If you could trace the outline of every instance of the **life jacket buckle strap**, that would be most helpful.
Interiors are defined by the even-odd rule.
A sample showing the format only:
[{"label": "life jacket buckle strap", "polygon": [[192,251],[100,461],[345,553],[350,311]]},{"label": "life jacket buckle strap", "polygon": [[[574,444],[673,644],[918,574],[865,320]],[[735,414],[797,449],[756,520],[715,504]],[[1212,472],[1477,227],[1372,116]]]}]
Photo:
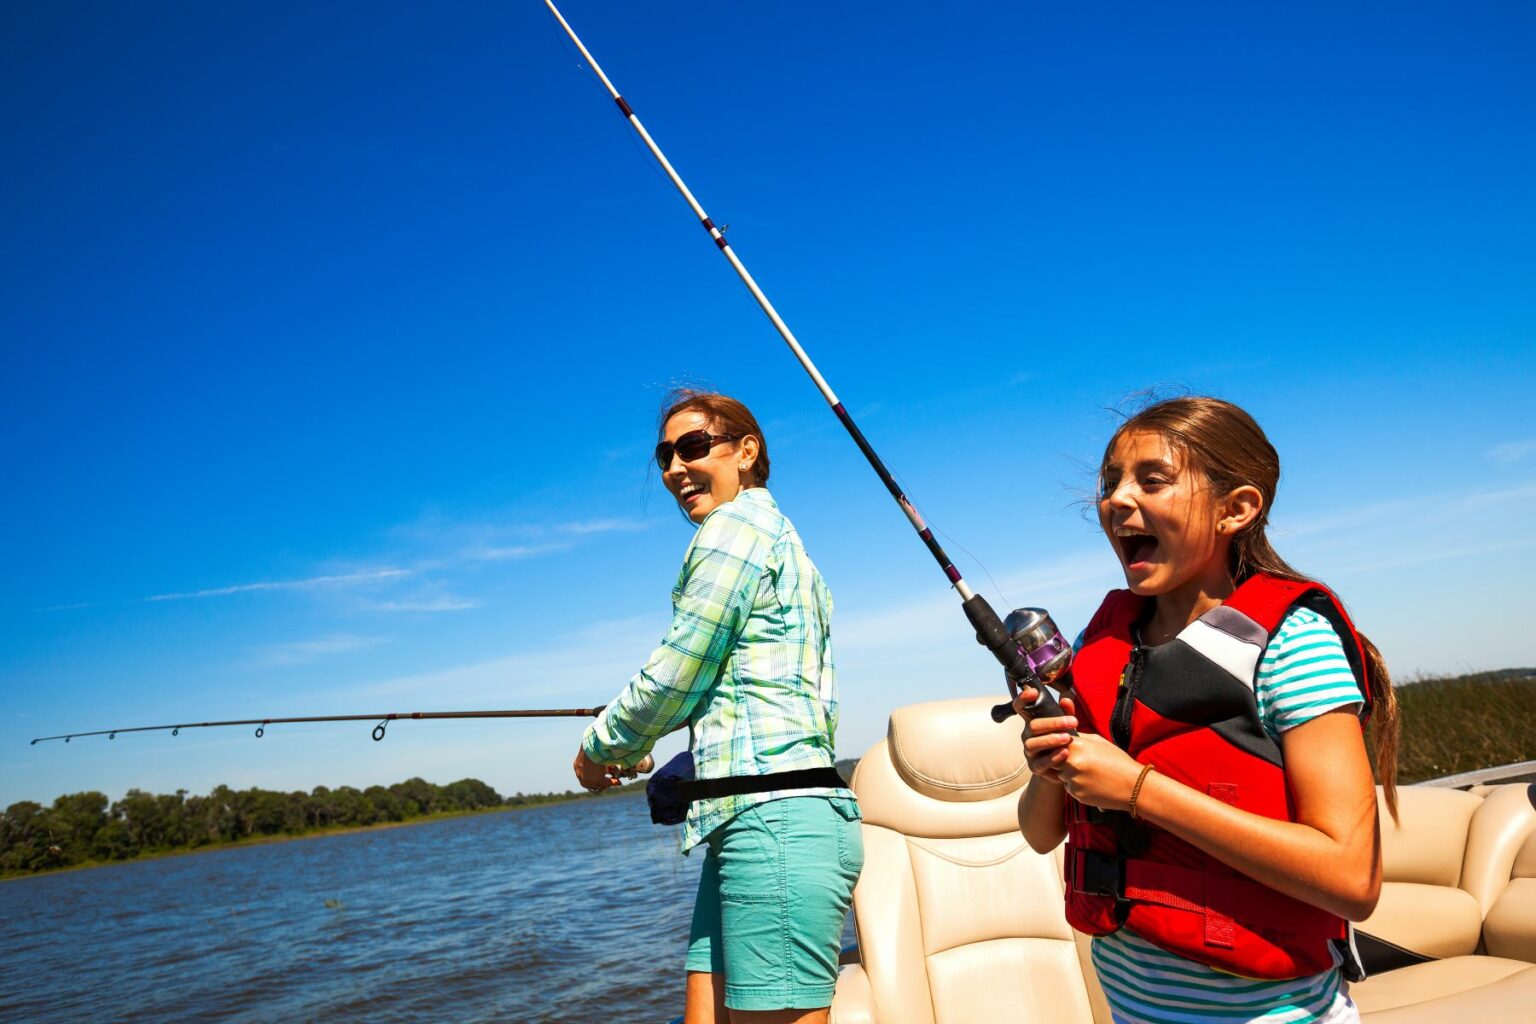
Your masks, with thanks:
[{"label": "life jacket buckle strap", "polygon": [[1123,859],[1114,855],[1091,850],[1071,850],[1075,862],[1071,880],[1073,892],[1090,895],[1123,899],[1125,879]]}]

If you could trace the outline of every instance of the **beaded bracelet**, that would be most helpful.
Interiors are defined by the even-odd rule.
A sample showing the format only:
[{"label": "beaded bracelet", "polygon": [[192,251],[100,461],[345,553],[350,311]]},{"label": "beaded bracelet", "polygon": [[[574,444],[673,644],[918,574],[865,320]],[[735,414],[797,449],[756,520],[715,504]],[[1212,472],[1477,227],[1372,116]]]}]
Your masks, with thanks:
[{"label": "beaded bracelet", "polygon": [[1154,770],[1154,766],[1150,764],[1145,764],[1142,769],[1133,787],[1129,802],[1129,814],[1132,819],[1137,819],[1136,803],[1147,775]]}]

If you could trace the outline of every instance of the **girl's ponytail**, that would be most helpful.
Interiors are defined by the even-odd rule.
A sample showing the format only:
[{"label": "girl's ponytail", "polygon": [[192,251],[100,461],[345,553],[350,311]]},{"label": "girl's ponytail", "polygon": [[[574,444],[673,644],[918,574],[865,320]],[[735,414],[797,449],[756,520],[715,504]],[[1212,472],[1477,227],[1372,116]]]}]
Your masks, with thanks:
[{"label": "girl's ponytail", "polygon": [[1394,821],[1398,821],[1396,777],[1399,750],[1400,726],[1398,700],[1385,661],[1376,647],[1365,635],[1357,633],[1368,660],[1368,672],[1373,692],[1373,702],[1371,724],[1371,738],[1375,751],[1375,761],[1377,776],[1381,783],[1386,803]]}]

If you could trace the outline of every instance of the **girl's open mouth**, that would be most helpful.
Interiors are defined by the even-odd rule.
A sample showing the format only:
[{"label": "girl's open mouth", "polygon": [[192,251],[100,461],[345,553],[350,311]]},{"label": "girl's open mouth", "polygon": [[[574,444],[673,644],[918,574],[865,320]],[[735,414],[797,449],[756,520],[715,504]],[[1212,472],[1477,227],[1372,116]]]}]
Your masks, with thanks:
[{"label": "girl's open mouth", "polygon": [[1133,533],[1123,535],[1117,534],[1116,539],[1120,547],[1126,567],[1133,567],[1150,562],[1157,552],[1158,543],[1155,537],[1147,534]]}]

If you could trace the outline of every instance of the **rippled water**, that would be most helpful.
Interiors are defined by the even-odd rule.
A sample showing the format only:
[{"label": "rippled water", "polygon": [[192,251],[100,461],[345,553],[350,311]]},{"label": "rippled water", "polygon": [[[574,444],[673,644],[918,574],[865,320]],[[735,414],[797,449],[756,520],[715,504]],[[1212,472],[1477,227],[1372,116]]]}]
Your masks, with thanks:
[{"label": "rippled water", "polygon": [[682,1011],[683,954],[702,854],[683,859],[677,852],[678,831],[651,826],[642,800],[611,798],[26,878],[0,884],[0,1021],[168,1022],[241,1021],[631,1021],[661,1024]]}]

